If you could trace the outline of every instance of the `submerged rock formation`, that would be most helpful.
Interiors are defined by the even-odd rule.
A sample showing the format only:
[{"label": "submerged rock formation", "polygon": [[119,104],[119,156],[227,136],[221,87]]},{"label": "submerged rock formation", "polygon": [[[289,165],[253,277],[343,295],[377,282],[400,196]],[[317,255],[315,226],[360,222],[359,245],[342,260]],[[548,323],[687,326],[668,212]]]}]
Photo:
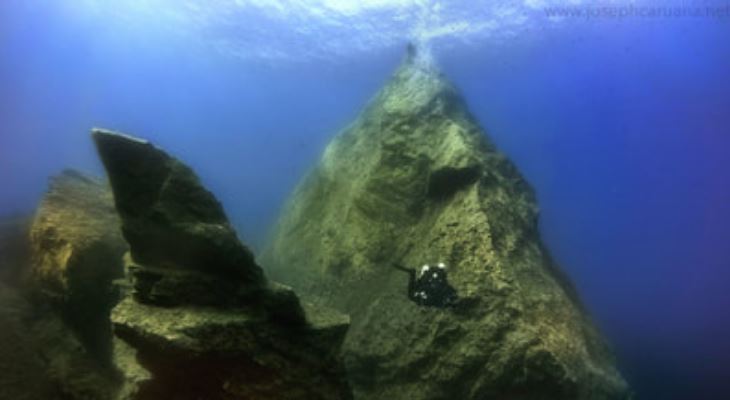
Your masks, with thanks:
[{"label": "submerged rock formation", "polygon": [[117,363],[126,378],[135,381],[123,389],[121,398],[144,399],[349,399],[351,395],[337,354],[349,324],[347,316],[319,307],[302,307],[297,297],[289,288],[267,281],[250,251],[240,243],[216,198],[203,187],[191,169],[146,141],[96,128],[92,133],[100,156],[109,176],[117,208],[122,220],[122,231],[130,246],[126,269],[131,280],[130,294],[113,310],[112,321],[116,335],[137,351],[137,360],[151,375],[139,379],[139,366],[130,361]]},{"label": "submerged rock formation", "polygon": [[13,286],[18,286],[28,272],[29,261],[30,257],[29,232],[32,218],[24,215],[14,215],[0,218],[0,282]]},{"label": "submerged rock formation", "polygon": [[40,204],[31,223],[23,223],[23,219],[2,223],[0,235],[0,269],[10,272],[6,281],[9,285],[0,285],[0,323],[3,339],[0,345],[0,398],[69,399],[113,399],[118,376],[112,364],[113,341],[109,317],[111,309],[118,299],[111,283],[114,278],[122,276],[121,256],[126,250],[108,185],[98,180],[70,170],[51,178],[49,189]]},{"label": "submerged rock formation", "polygon": [[[357,399],[611,399],[629,399],[630,393],[600,335],[581,306],[569,282],[551,260],[538,235],[535,195],[513,165],[490,144],[457,91],[434,67],[411,55],[355,122],[329,144],[319,164],[297,188],[284,212],[262,260],[272,277],[293,286],[305,299],[334,307],[351,315],[352,323],[344,348],[346,366]],[[394,263],[413,267],[443,261],[449,266],[450,280],[461,299],[455,308],[421,308],[406,297],[407,276],[390,265]]]},{"label": "submerged rock formation", "polygon": [[32,264],[30,275],[30,286],[36,293],[36,300],[54,306],[91,353],[99,358],[108,360],[111,353],[111,329],[109,323],[110,310],[116,304],[118,297],[113,288],[112,281],[123,276],[121,257],[126,252],[127,246],[121,235],[110,189],[105,183],[72,170],[67,170],[51,179],[50,186],[37,211],[31,229],[31,242]]},{"label": "submerged rock formation", "polygon": [[299,324],[304,322],[303,312],[294,293],[287,289],[268,285],[261,269],[255,262],[253,255],[238,239],[235,231],[229,223],[219,202],[201,184],[191,169],[148,142],[117,133],[97,129],[92,132],[99,154],[106,169],[113,189],[116,207],[122,220],[122,232],[130,247],[131,261],[127,268],[134,286],[133,296],[138,303],[163,306],[192,305],[226,307],[243,307],[257,305],[259,309],[284,322]]},{"label": "submerged rock formation", "polygon": [[35,400],[53,399],[57,394],[53,383],[47,373],[46,364],[40,356],[32,336],[28,333],[30,329],[26,320],[32,311],[30,306],[17,290],[0,282],[0,399]]}]

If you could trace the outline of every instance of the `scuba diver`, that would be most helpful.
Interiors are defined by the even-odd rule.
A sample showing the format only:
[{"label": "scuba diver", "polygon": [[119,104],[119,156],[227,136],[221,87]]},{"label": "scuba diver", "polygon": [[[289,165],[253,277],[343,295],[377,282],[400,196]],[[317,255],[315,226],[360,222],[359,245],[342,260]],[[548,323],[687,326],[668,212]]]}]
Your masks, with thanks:
[{"label": "scuba diver", "polygon": [[409,274],[408,293],[408,298],[413,301],[418,305],[443,308],[455,305],[458,299],[456,291],[448,282],[446,268],[445,264],[439,263],[435,268],[428,265],[424,265],[419,273],[414,269],[404,267],[398,264],[391,264],[395,268]]}]

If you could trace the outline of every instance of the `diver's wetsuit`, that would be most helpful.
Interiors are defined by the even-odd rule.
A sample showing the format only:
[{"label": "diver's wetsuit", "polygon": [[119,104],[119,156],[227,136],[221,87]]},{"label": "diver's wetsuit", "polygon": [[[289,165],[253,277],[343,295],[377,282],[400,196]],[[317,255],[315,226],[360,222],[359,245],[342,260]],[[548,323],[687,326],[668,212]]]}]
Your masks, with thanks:
[{"label": "diver's wetsuit", "polygon": [[454,305],[458,299],[456,291],[448,282],[445,268],[439,267],[431,267],[425,266],[419,277],[415,269],[407,268],[397,264],[392,264],[395,268],[408,273],[409,277],[408,290],[408,298],[419,305],[437,307],[446,307]]}]

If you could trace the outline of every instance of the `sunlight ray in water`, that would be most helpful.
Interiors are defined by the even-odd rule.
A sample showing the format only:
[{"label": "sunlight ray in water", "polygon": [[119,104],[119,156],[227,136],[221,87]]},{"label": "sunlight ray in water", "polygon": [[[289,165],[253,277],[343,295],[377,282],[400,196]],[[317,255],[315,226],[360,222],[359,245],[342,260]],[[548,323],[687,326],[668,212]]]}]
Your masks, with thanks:
[{"label": "sunlight ray in water", "polygon": [[[200,41],[203,46],[211,46],[231,57],[267,62],[277,62],[314,60],[336,62],[344,55],[374,51],[402,44],[404,40],[426,41],[442,46],[473,43],[483,40],[501,43],[514,36],[528,34],[531,30],[548,28],[559,21],[555,18],[546,18],[544,7],[562,3],[556,0],[495,1],[483,0],[464,2],[413,0],[388,1],[384,0],[214,0],[146,0],[110,2],[99,0],[84,0],[73,6],[79,12],[89,13],[108,20],[120,29],[144,30],[162,27],[190,40]],[[572,0],[571,5],[581,4],[583,0]],[[252,26],[249,21],[256,20],[256,25]],[[303,46],[291,46],[299,42]]]}]

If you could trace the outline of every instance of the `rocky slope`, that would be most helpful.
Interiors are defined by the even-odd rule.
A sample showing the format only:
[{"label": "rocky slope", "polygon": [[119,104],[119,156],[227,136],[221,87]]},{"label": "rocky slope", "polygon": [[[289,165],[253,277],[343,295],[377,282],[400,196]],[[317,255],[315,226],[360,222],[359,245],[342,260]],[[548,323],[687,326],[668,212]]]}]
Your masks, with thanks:
[{"label": "rocky slope", "polygon": [[[136,359],[116,360],[125,377],[126,384],[118,397],[124,399],[265,399],[300,400],[311,399],[336,400],[352,398],[338,353],[349,324],[347,316],[319,307],[303,307],[291,289],[267,280],[251,253],[239,240],[215,197],[203,187],[192,169],[145,141],[97,128],[92,134],[100,156],[109,176],[124,235],[131,248],[125,265],[129,278],[129,295],[111,312],[115,334],[137,352]],[[140,374],[140,365],[149,375]]]},{"label": "rocky slope", "polygon": [[[285,209],[262,260],[272,277],[293,286],[305,298],[349,313],[353,321],[344,346],[345,362],[357,399],[586,399],[626,399],[631,395],[599,333],[586,314],[567,279],[553,263],[537,234],[537,206],[531,189],[511,163],[495,149],[468,110],[457,90],[429,63],[412,53],[357,119],[330,143],[318,165],[297,188]],[[390,265],[396,263],[412,267],[444,261],[449,267],[450,280],[461,298],[456,307],[447,309],[420,307],[406,297],[407,276]]]}]

